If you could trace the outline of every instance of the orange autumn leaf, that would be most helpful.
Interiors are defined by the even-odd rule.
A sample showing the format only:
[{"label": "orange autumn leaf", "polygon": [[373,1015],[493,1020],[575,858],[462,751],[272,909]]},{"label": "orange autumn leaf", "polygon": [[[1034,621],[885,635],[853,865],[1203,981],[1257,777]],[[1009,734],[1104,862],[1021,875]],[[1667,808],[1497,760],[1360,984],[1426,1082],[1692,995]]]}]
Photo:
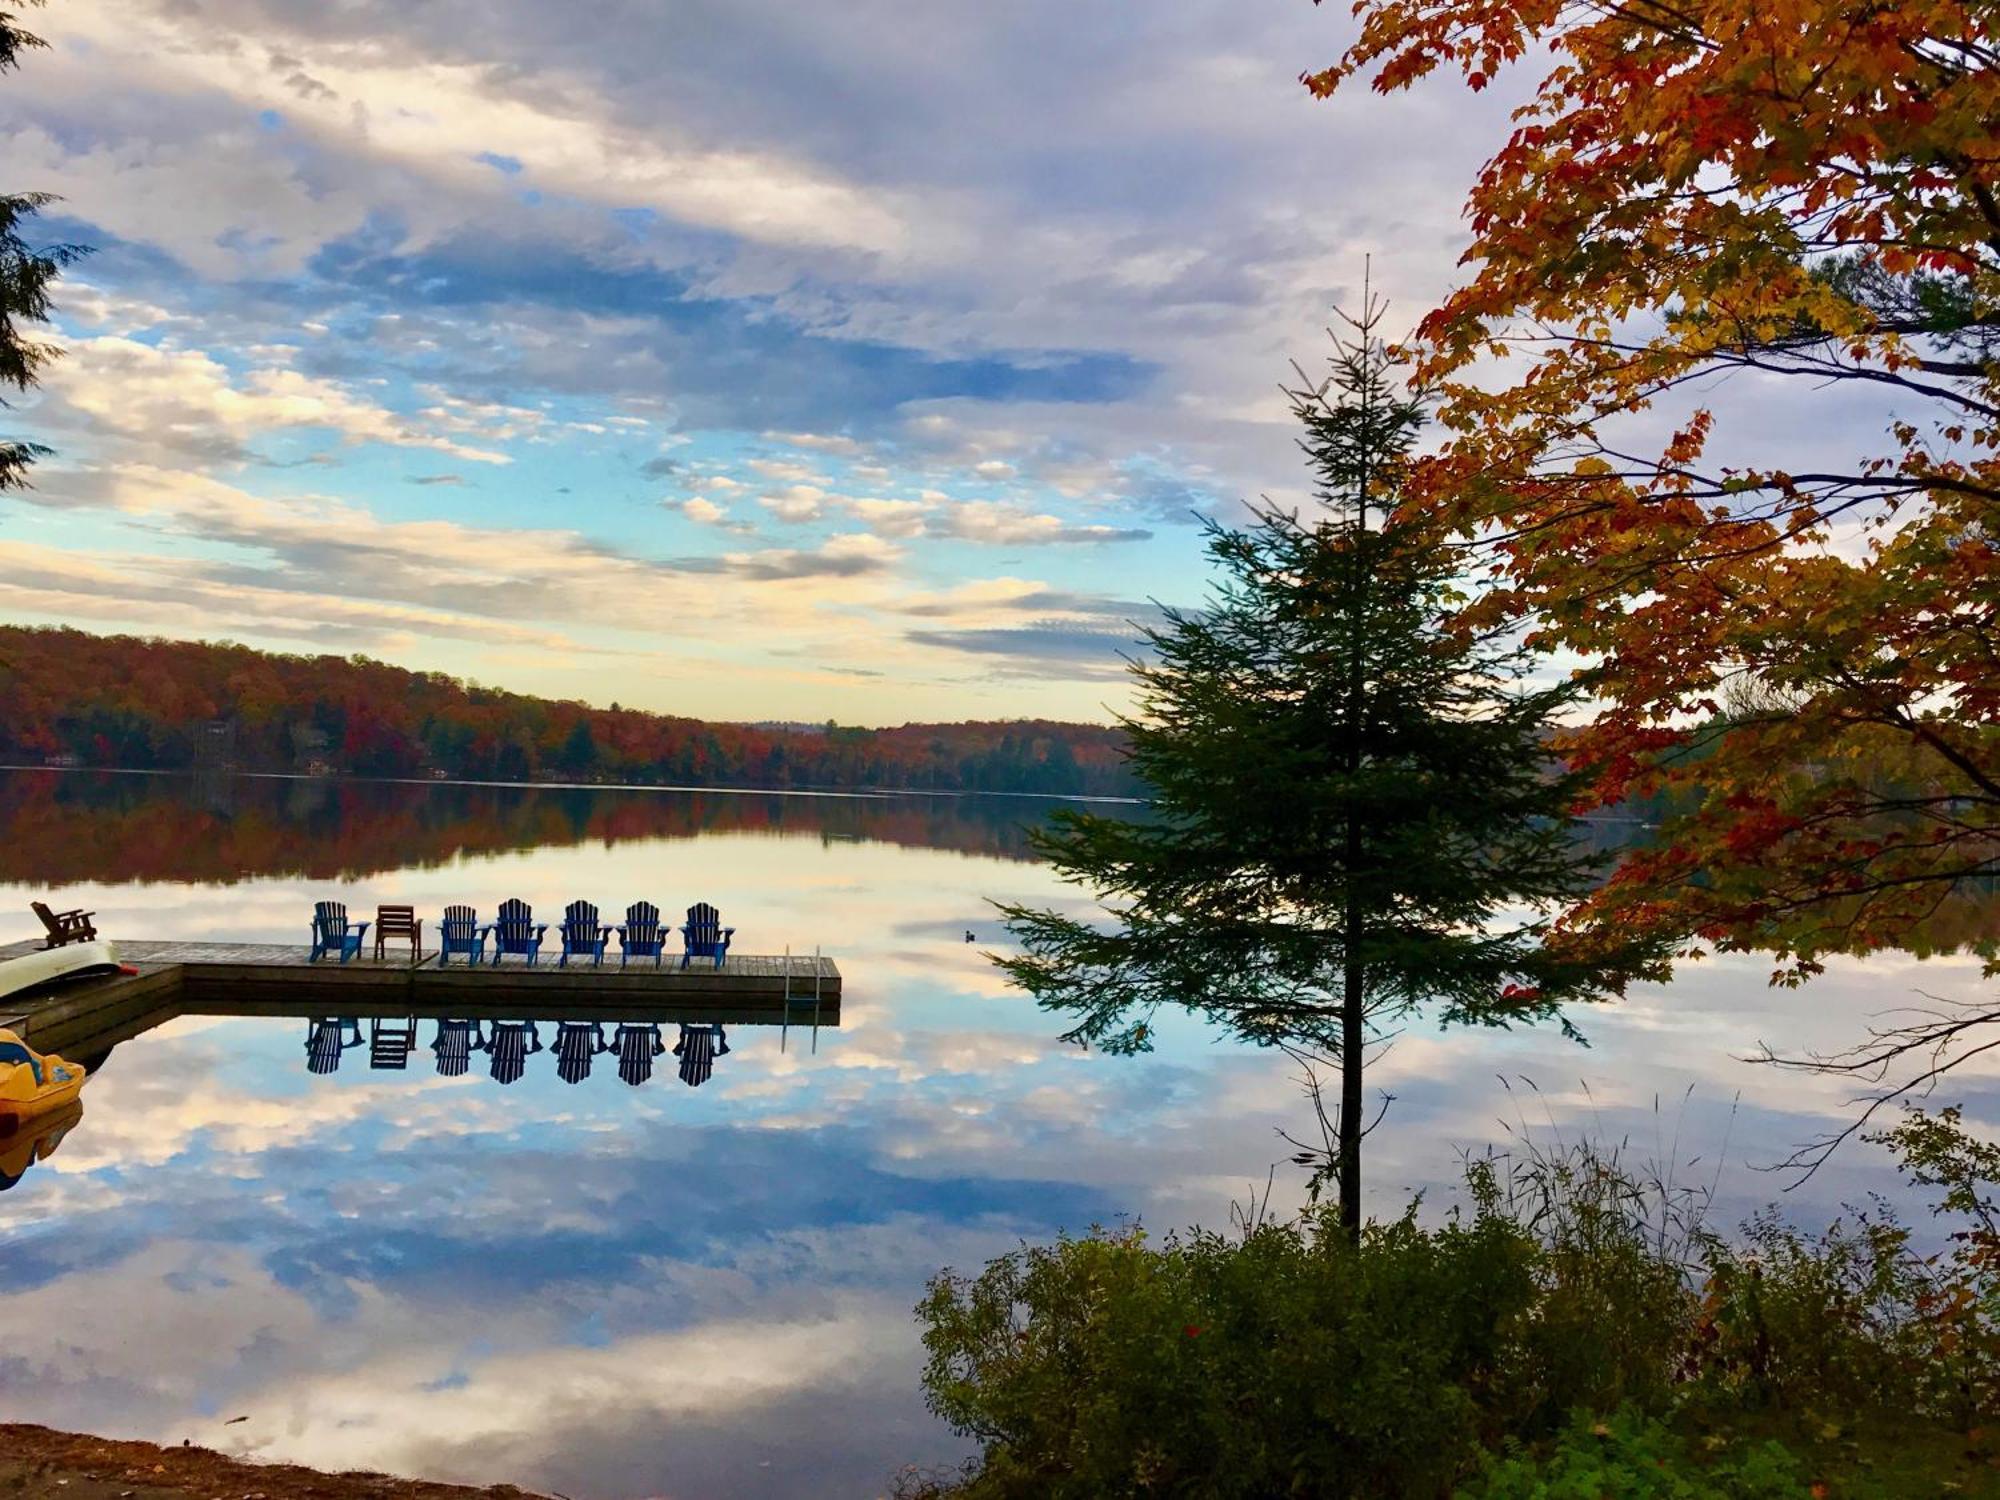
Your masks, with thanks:
[{"label": "orange autumn leaf", "polygon": [[[1567,921],[1568,939],[1584,946],[1638,924],[1726,948],[1772,951],[1793,983],[1833,953],[1969,951],[2000,960],[2000,569],[2000,11],[1955,0],[1695,0],[1685,5],[1567,6],[1548,0],[1357,0],[1360,36],[1336,64],[1303,80],[1321,96],[1362,81],[1388,93],[1444,68],[1482,89],[1504,74],[1533,88],[1469,193],[1466,279],[1421,322],[1410,353],[1439,394],[1449,440],[1413,474],[1407,503],[1485,545],[1497,571],[1472,613],[1482,628],[1532,627],[1537,645],[1587,663],[1599,710],[1563,747],[1574,764],[1595,767],[1600,802],[1633,798],[1662,821],[1659,836]],[[1718,433],[1751,384],[1810,413],[1799,431],[1760,433],[1756,454],[1717,453]]]}]

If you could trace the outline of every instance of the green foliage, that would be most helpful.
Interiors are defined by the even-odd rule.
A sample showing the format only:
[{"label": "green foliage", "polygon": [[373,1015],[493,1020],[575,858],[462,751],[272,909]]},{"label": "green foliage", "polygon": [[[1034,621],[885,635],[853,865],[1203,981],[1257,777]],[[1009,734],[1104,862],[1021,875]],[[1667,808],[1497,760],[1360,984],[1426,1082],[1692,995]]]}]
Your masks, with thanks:
[{"label": "green foliage", "polygon": [[[1066,1240],[1000,1257],[975,1278],[939,1274],[921,1305],[931,1409],[982,1445],[980,1460],[952,1480],[905,1485],[905,1493],[979,1497],[1300,1495],[1535,1500],[1679,1500],[1683,1497],[1827,1500],[2000,1493],[1989,1431],[2000,1418],[1993,1311],[2000,1306],[2000,1278],[1976,1212],[1958,1253],[1922,1254],[1902,1228],[1875,1216],[1810,1237],[1761,1216],[1733,1243],[1705,1231],[1670,1185],[1637,1181],[1611,1156],[1576,1147],[1512,1164],[1489,1158],[1469,1164],[1470,1207],[1429,1228],[1406,1216],[1350,1239],[1324,1210],[1229,1237],[1197,1232],[1150,1246],[1136,1229]],[[1952,1114],[1913,1123],[1911,1171],[1988,1170],[1991,1148],[1962,1134]]]},{"label": "green foliage", "polygon": [[2000,1234],[2000,1207],[1991,1190],[2000,1183],[2000,1146],[1968,1135],[1963,1126],[1961,1108],[1950,1105],[1934,1116],[1917,1107],[1909,1110],[1902,1124],[1890,1131],[1869,1138],[1893,1150],[1913,1183],[1946,1189],[1935,1211],[1971,1221],[1977,1231],[1989,1235]]},{"label": "green foliage", "polygon": [[1143,824],[1081,812],[1060,813],[1038,845],[1058,874],[1098,897],[1100,920],[1012,904],[1001,908],[1021,950],[996,960],[1014,983],[1069,1022],[1067,1038],[1122,1052],[1146,1049],[1159,1006],[1183,1006],[1257,1043],[1305,1047],[1342,1064],[1336,1167],[1346,1224],[1359,1228],[1362,1058],[1369,1041],[1417,1007],[1433,1005],[1444,1021],[1500,1025],[1555,1017],[1566,1002],[1603,999],[1660,957],[1606,947],[1581,960],[1551,938],[1545,915],[1587,891],[1600,859],[1574,839],[1572,812],[1584,777],[1562,772],[1550,750],[1557,714],[1577,696],[1578,683],[1536,684],[1534,654],[1461,625],[1463,553],[1395,514],[1399,485],[1423,421],[1422,401],[1396,384],[1396,359],[1374,332],[1381,309],[1371,305],[1335,349],[1327,382],[1292,393],[1322,513],[1309,519],[1264,507],[1244,529],[1210,526],[1207,546],[1220,578],[1204,609],[1166,612],[1166,626],[1149,633],[1153,659],[1133,663],[1139,710],[1127,723],[1133,768],[1152,792],[1153,817]]},{"label": "green foliage", "polygon": [[1865,1218],[1852,1227],[1838,1222],[1819,1236],[1807,1236],[1767,1213],[1750,1221],[1741,1244],[1711,1246],[1702,1318],[1694,1349],[1708,1390],[1737,1408],[1776,1408],[1814,1417],[1864,1409],[1879,1398],[1905,1404],[1917,1396],[1908,1379],[1923,1279],[1921,1259],[1910,1252],[1908,1231],[1888,1220]]},{"label": "green foliage", "polygon": [[[23,393],[35,383],[39,369],[58,352],[53,347],[29,338],[21,325],[46,321],[51,311],[48,289],[62,268],[85,253],[82,247],[67,245],[35,248],[23,236],[24,225],[53,200],[48,193],[0,194],[0,384]],[[26,469],[50,450],[36,443],[0,437],[0,491],[24,485]],[[41,39],[19,27],[15,14],[0,10],[0,73],[17,66],[22,51],[44,45]],[[0,410],[10,404],[0,397]]]},{"label": "green foliage", "polygon": [[1811,1500],[1813,1493],[1800,1460],[1782,1444],[1769,1440],[1737,1450],[1697,1455],[1693,1446],[1663,1424],[1627,1410],[1603,1421],[1583,1416],[1562,1432],[1552,1450],[1542,1457],[1518,1451],[1490,1461],[1480,1477],[1456,1491],[1456,1500]]},{"label": "green foliage", "polygon": [[1541,924],[1502,922],[1502,909],[1544,906],[1584,890],[1597,863],[1569,837],[1576,779],[1558,774],[1547,748],[1554,716],[1576,689],[1529,684],[1530,657],[1449,627],[1461,559],[1393,518],[1371,526],[1367,514],[1393,502],[1395,477],[1421,425],[1421,405],[1393,388],[1391,357],[1377,341],[1336,345],[1332,385],[1294,398],[1327,515],[1311,520],[1265,508],[1245,530],[1210,526],[1208,549],[1221,578],[1201,611],[1167,611],[1167,626],[1149,633],[1155,659],[1133,665],[1140,712],[1128,725],[1133,766],[1150,790],[1156,817],[1143,825],[1086,813],[1061,813],[1041,845],[1060,875],[1097,893],[1114,921],[1108,930],[1053,911],[1003,908],[1025,951],[1001,966],[1044,1006],[1074,1018],[1068,1036],[1119,1051],[1145,1048],[1155,1007],[1184,1003],[1252,1040],[1295,1042],[1339,1052],[1349,968],[1358,969],[1368,1011],[1382,1019],[1430,1001],[1450,1020],[1501,1022],[1550,1016],[1563,1000],[1597,997],[1615,974],[1569,967],[1543,947]]},{"label": "green foliage", "polygon": [[1474,1211],[1427,1230],[1411,1214],[1350,1240],[1327,1210],[1231,1238],[1198,1232],[1151,1248],[1136,1231],[1071,1239],[1000,1258],[971,1280],[941,1274],[918,1309],[930,1358],[925,1380],[933,1411],[986,1446],[975,1495],[1216,1494],[1438,1495],[1501,1436],[1550,1433],[1573,1407],[1665,1400],[1690,1311],[1676,1272],[1651,1261],[1635,1222],[1586,1210],[1555,1240],[1543,1240],[1508,1209],[1488,1167],[1473,1168]]}]

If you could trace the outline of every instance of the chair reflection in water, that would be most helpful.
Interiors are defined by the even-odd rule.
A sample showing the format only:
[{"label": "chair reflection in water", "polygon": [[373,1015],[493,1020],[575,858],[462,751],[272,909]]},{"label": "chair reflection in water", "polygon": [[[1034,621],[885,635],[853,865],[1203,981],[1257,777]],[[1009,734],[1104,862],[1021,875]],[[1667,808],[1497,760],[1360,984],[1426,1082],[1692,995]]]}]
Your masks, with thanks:
[{"label": "chair reflection in water", "polygon": [[489,1074],[495,1081],[504,1085],[517,1081],[525,1073],[527,1057],[543,1049],[535,1022],[529,1021],[521,1022],[495,1021],[486,1041],[486,1050],[490,1059]]},{"label": "chair reflection in water", "polygon": [[557,1061],[557,1076],[567,1084],[580,1083],[590,1075],[594,1055],[609,1050],[600,1022],[565,1020],[558,1023],[558,1032],[553,1048]]},{"label": "chair reflection in water", "polygon": [[346,1048],[361,1045],[362,1039],[358,1018],[317,1018],[310,1020],[305,1046],[309,1073],[319,1075],[330,1074],[337,1070],[343,1052]]},{"label": "chair reflection in water", "polygon": [[723,1028],[716,1024],[684,1024],[680,1025],[680,1037],[673,1050],[680,1059],[679,1076],[689,1087],[698,1087],[711,1076],[715,1059],[730,1051]]},{"label": "chair reflection in water", "polygon": [[666,1050],[657,1024],[620,1023],[612,1046],[616,1054],[618,1075],[628,1085],[637,1086],[649,1080],[653,1072],[654,1060]]},{"label": "chair reflection in water", "polygon": [[406,1068],[408,1057],[417,1045],[417,1022],[413,1016],[400,1021],[377,1016],[371,1021],[370,1042],[370,1068],[380,1070],[402,1070]]},{"label": "chair reflection in water", "polygon": [[484,1050],[485,1042],[477,1023],[471,1020],[441,1019],[432,1046],[438,1075],[445,1077],[464,1076],[469,1070],[471,1053],[475,1050]]}]

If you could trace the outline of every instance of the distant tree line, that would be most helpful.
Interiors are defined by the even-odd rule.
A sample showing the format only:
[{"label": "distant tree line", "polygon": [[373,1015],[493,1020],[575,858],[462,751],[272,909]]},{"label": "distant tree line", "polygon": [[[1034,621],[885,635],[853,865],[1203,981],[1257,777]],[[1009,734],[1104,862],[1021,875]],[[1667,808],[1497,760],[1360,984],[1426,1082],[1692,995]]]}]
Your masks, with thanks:
[{"label": "distant tree line", "polygon": [[969,722],[872,729],[832,725],[808,729],[722,723],[521,695],[368,659],[277,654],[234,645],[91,634],[71,629],[0,628],[0,758],[15,763],[151,769],[215,768],[508,781],[558,780],[804,788],[872,788],[1130,796],[1139,786],[1124,762],[1124,735],[1115,728],[1044,721]]}]

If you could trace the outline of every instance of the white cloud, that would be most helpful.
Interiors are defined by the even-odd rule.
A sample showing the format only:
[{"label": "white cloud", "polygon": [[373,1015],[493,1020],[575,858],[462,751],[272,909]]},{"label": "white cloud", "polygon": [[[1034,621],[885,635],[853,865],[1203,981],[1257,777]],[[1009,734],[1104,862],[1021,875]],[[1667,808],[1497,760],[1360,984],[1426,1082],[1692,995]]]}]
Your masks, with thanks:
[{"label": "white cloud", "polygon": [[851,437],[807,432],[785,432],[767,431],[763,435],[766,439],[783,443],[789,446],[845,456],[852,456],[862,451],[861,444]]},{"label": "white cloud", "polygon": [[927,502],[897,499],[856,498],[843,502],[843,508],[872,532],[885,537],[912,538],[923,534],[933,507]]},{"label": "white cloud", "polygon": [[715,525],[725,522],[729,515],[727,510],[700,496],[695,496],[679,502],[673,506],[689,519],[703,525]]},{"label": "white cloud", "polygon": [[759,503],[780,520],[789,523],[800,523],[817,519],[822,512],[827,496],[825,491],[811,484],[794,484],[781,491],[771,492],[760,497]]},{"label": "white cloud", "polygon": [[822,477],[818,472],[809,466],[790,460],[780,460],[765,458],[753,458],[747,461],[747,467],[766,479],[798,484],[818,482]]},{"label": "white cloud", "polygon": [[974,501],[951,506],[931,528],[932,534],[987,544],[1037,544],[1071,542],[1110,542],[1143,539],[1144,532],[1101,525],[1074,525],[1053,514],[1030,512],[1022,508],[998,502]]},{"label": "white cloud", "polygon": [[[415,55],[398,48],[333,45],[265,11],[252,45],[231,21],[164,4],[74,9],[63,18],[62,39],[89,45],[42,61],[36,87],[75,94],[120,88],[234,103],[239,122],[267,108],[281,113],[286,130],[369,165],[355,181],[399,173],[424,186],[408,196],[492,202],[511,199],[524,182],[609,208],[648,208],[679,222],[738,235],[754,243],[897,255],[912,247],[915,206],[898,193],[860,185],[818,164],[765,146],[705,142],[659,118],[638,126],[616,117],[591,79],[545,70],[526,88],[519,71]],[[192,242],[205,215],[211,265],[226,251],[214,243],[217,203],[187,198],[192,175],[226,189],[222,202],[254,203],[256,189],[286,206],[285,222],[308,233],[286,245],[285,258],[295,262],[310,245],[358,228],[367,214],[354,188],[327,194],[316,224],[311,209],[319,196],[282,154],[257,149],[256,132],[240,127],[193,143],[102,148],[95,168],[71,155],[60,173],[67,192],[99,223],[152,236],[164,218],[185,222]],[[495,171],[482,157],[512,158],[522,163],[519,179]],[[9,163],[26,168],[18,139],[8,150]],[[117,201],[138,189],[139,204]]]},{"label": "white cloud", "polygon": [[116,335],[74,341],[45,377],[42,415],[54,423],[76,426],[153,452],[168,447],[211,462],[240,459],[259,436],[287,430],[323,428],[349,443],[375,442],[437,451],[468,462],[507,464],[509,456],[495,449],[470,446],[434,429],[479,432],[479,422],[450,406],[435,408],[415,420],[358,396],[334,383],[274,365],[251,369],[238,378],[211,356],[198,351],[163,348]]}]

